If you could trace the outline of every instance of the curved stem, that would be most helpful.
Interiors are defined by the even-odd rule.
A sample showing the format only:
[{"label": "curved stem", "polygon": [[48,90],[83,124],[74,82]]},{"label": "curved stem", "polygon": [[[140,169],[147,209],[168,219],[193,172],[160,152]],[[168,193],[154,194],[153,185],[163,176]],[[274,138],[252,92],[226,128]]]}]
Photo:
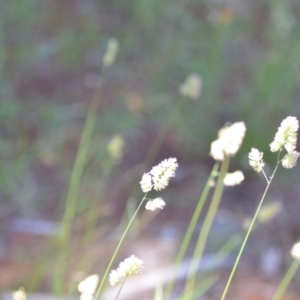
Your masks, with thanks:
[{"label": "curved stem", "polygon": [[103,276],[99,286],[96,293],[94,297],[94,300],[96,300],[99,296],[102,288],[107,277],[109,271],[120,248],[130,227],[133,222],[134,219],[141,207],[145,199],[147,194],[145,194],[145,195],[141,201],[135,212],[129,222],[113,254],[111,259]]},{"label": "curved stem", "polygon": [[261,199],[257,209],[252,220],[250,225],[243,242],[241,247],[230,275],[220,300],[224,300],[228,291],[231,282],[236,270],[241,257],[244,250],[249,237],[252,230],[255,222],[266,195],[272,181],[279,165],[279,159],[276,166],[268,183]]},{"label": "curved stem", "polygon": [[115,300],[117,300],[119,296],[124,285],[127,278],[127,275],[122,283],[117,295],[116,296]]},{"label": "curved stem", "polygon": [[224,183],[223,182],[224,178],[227,173],[229,166],[229,161],[230,161],[229,157],[225,157],[225,158],[221,165],[219,178],[216,187],[210,206],[207,213],[200,232],[191,263],[189,269],[187,282],[185,286],[185,292],[188,293],[194,289],[196,276],[198,267],[202,257],[203,253],[207,240],[211,227],[219,206],[223,191],[224,187]]},{"label": "curved stem", "polygon": [[296,259],[295,258],[293,262],[286,273],[284,277],[280,283],[272,299],[273,300],[280,300],[284,294],[287,288],[291,281],[298,269],[300,265],[300,261]]},{"label": "curved stem", "polygon": [[100,102],[97,96],[100,90],[100,81],[98,84],[98,88],[90,104],[86,120],[80,141],[74,165],[73,169],[71,173],[69,185],[66,198],[65,207],[59,234],[59,245],[60,251],[57,260],[57,273],[54,279],[53,287],[56,294],[62,292],[64,279],[67,265],[68,249],[69,249],[68,245],[71,231],[72,222],[76,213],[76,202],[78,198],[80,183],[86,162],[88,152],[92,137],[93,131],[95,127],[97,118],[97,113]]},{"label": "curved stem", "polygon": [[167,300],[173,288],[177,272],[178,272],[178,265],[182,262],[183,258],[185,255],[189,244],[193,233],[202,210],[207,198],[209,192],[211,188],[210,183],[212,179],[216,176],[215,174],[219,167],[219,163],[215,163],[210,174],[208,179],[205,185],[202,193],[199,199],[193,215],[181,245],[181,246],[175,261],[175,265],[177,266],[176,270],[174,272],[174,276],[171,280],[166,288],[165,297]]}]

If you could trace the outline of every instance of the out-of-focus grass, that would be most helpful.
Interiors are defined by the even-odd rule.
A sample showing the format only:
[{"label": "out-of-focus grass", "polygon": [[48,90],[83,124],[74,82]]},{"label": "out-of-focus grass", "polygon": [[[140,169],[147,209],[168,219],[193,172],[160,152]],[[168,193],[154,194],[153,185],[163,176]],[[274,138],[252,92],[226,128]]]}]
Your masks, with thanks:
[{"label": "out-of-focus grass", "polygon": [[[210,143],[215,137],[215,132],[227,121],[246,121],[247,135],[239,156],[242,161],[252,146],[264,151],[266,137],[270,139],[275,132],[269,132],[270,128],[275,128],[286,114],[297,115],[300,111],[300,35],[300,4],[296,1],[252,1],[240,0],[237,5],[227,2],[166,0],[94,1],[50,1],[24,0],[20,2],[8,1],[0,3],[0,177],[1,197],[7,205],[25,214],[34,215],[40,213],[61,219],[64,191],[74,160],[87,108],[93,92],[108,38],[114,36],[120,41],[120,54],[116,63],[107,75],[103,93],[89,160],[79,195],[78,214],[84,214],[91,202],[96,207],[95,200],[104,191],[94,188],[104,172],[103,161],[107,159],[106,144],[113,134],[122,134],[125,138],[126,167],[130,167],[145,158],[148,148],[138,142],[142,135],[150,132],[155,136],[163,126],[170,127],[174,138],[172,151],[189,161],[206,159]],[[203,78],[203,91],[200,99],[185,106],[177,119],[168,125],[169,114],[181,99],[178,95],[178,88],[187,75],[194,71]],[[40,183],[44,169],[54,175]],[[43,184],[53,189],[39,189]],[[38,191],[32,194],[23,191]],[[110,176],[105,173],[105,181]]]}]

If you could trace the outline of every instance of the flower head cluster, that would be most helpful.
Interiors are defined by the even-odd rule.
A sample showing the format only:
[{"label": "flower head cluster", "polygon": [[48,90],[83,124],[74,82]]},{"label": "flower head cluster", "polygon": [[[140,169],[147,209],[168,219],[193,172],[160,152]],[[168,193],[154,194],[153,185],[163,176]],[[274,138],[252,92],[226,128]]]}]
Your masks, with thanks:
[{"label": "flower head cluster", "polygon": [[133,275],[140,274],[144,267],[144,262],[133,255],[132,255],[119,264],[119,266],[116,270],[112,270],[109,276],[109,281],[112,286],[123,283],[127,276]]},{"label": "flower head cluster", "polygon": [[248,156],[249,160],[249,163],[256,172],[260,172],[264,166],[263,157],[263,152],[261,152],[257,149],[255,148],[251,148],[251,151]]},{"label": "flower head cluster", "polygon": [[236,122],[219,130],[218,139],[211,143],[211,148],[210,155],[216,160],[220,160],[220,161],[224,160],[225,156],[234,156],[239,149],[242,143],[246,131],[246,127],[244,122]]},{"label": "flower head cluster", "polygon": [[188,76],[185,81],[180,87],[179,89],[179,93],[183,96],[188,97],[193,100],[197,100],[200,96],[202,89],[202,81],[201,77],[197,74],[196,75],[195,73]]},{"label": "flower head cluster", "polygon": [[295,259],[300,260],[300,241],[296,243],[295,243],[292,248],[291,250],[291,254]]},{"label": "flower head cluster", "polygon": [[300,154],[298,152],[294,151],[290,153],[288,153],[284,156],[282,160],[282,164],[284,168],[289,168],[287,169],[293,168],[296,164]]},{"label": "flower head cluster", "polygon": [[290,153],[294,151],[296,147],[297,139],[297,132],[299,127],[299,123],[296,117],[288,116],[290,117],[288,117],[282,121],[280,126],[278,129],[273,142],[270,144],[270,148],[272,152],[276,152],[280,150],[284,147],[288,153]]},{"label": "flower head cluster", "polygon": [[244,179],[244,175],[242,171],[236,171],[232,173],[227,173],[225,176],[223,181],[225,186],[234,186],[240,184]]},{"label": "flower head cluster", "polygon": [[19,288],[19,290],[13,292],[12,295],[12,299],[15,300],[26,300],[27,298],[25,291],[23,288]]},{"label": "flower head cluster", "polygon": [[147,210],[155,211],[157,209],[163,209],[163,208],[166,204],[163,199],[159,197],[160,198],[156,198],[152,200],[149,200],[146,205],[145,208]]},{"label": "flower head cluster", "polygon": [[93,300],[94,296],[99,280],[99,276],[96,274],[89,276],[80,282],[77,287],[80,294],[80,300]]},{"label": "flower head cluster", "polygon": [[107,145],[107,150],[109,154],[112,158],[117,160],[121,158],[123,156],[124,140],[122,136],[120,135],[116,135],[111,138]]},{"label": "flower head cluster", "polygon": [[119,45],[118,41],[114,38],[112,38],[108,41],[106,53],[104,54],[103,59],[103,65],[107,67],[112,65],[113,64],[115,60],[119,49]]},{"label": "flower head cluster", "polygon": [[151,191],[153,187],[156,191],[159,191],[167,187],[171,178],[175,176],[175,172],[178,167],[177,159],[175,158],[164,159],[159,165],[153,167],[149,173],[144,174],[140,183],[142,189],[144,193]]}]

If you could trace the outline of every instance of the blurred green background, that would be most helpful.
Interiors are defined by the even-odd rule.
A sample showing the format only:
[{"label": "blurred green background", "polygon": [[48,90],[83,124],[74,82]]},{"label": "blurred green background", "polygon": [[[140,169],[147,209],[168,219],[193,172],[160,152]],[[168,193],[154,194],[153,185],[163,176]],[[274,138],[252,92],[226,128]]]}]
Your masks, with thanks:
[{"label": "blurred green background", "polygon": [[[164,128],[167,133],[154,161],[157,162],[166,157],[175,156],[187,167],[194,164],[205,173],[213,163],[209,156],[210,142],[216,139],[217,131],[227,122],[245,121],[247,133],[241,150],[233,163],[248,172],[247,154],[252,146],[267,151],[281,120],[288,115],[300,116],[300,2],[296,0],[231,0],[227,1],[189,0],[85,0],[21,0],[23,1],[0,1],[0,202],[1,220],[15,216],[36,217],[59,221],[62,217],[66,191],[90,101],[94,95],[97,80],[104,80],[98,97],[100,102],[97,121],[79,194],[76,211],[80,218],[93,205],[97,206],[101,201],[101,222],[107,222],[112,214],[121,217],[133,183],[139,180],[141,173],[136,167],[142,164],[156,136]],[[198,73],[204,83],[199,100],[182,99],[178,91],[179,87],[190,73]],[[113,37],[118,40],[120,49],[114,65],[102,72],[102,58],[106,50],[108,40]],[[123,156],[116,161],[110,157],[106,146],[116,134],[124,139]],[[266,153],[265,160],[271,164],[276,158]],[[296,179],[300,172],[292,171],[292,177]],[[279,182],[287,183],[283,174]],[[174,191],[175,204],[183,198],[176,198]],[[119,198],[124,198],[123,204],[118,204]],[[183,168],[183,179],[187,176]]]}]

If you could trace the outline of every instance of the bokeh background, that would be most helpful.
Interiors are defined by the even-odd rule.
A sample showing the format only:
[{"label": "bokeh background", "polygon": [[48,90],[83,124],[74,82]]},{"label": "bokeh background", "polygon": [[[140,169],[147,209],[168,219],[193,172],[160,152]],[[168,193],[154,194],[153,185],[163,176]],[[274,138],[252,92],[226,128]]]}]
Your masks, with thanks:
[{"label": "bokeh background", "polygon": [[[210,145],[226,122],[244,121],[248,129],[240,152],[232,161],[231,170],[241,169],[247,178],[240,187],[226,189],[208,249],[212,252],[241,227],[246,217],[251,217],[265,185],[264,178],[254,173],[248,165],[247,154],[252,146],[264,151],[269,174],[277,158],[269,152],[269,145],[282,119],[289,115],[300,116],[300,4],[298,0],[230,0],[226,1],[190,0],[84,0],[24,0],[0,2],[0,256],[0,287],[2,291],[24,286],[30,291],[52,292],[55,271],[50,267],[58,254],[53,242],[63,216],[70,178],[90,103],[95,98],[99,102],[95,126],[75,203],[66,276],[62,292],[74,293],[77,280],[92,272],[103,272],[121,231],[142,195],[137,185],[144,170],[168,157],[177,157],[180,167],[170,189],[163,193],[168,206],[157,216],[142,215],[141,222],[133,227],[128,244],[124,246],[121,258],[135,251],[148,260],[153,267],[171,263],[214,161],[209,157]],[[235,283],[235,289],[231,299],[271,299],[264,295],[254,296],[253,291],[275,287],[290,261],[289,250],[300,235],[299,169],[279,171],[266,201],[281,203],[281,213],[254,233],[244,259],[244,268]],[[198,73],[203,83],[201,94],[197,101],[180,96],[179,87],[190,73]],[[109,68],[103,68],[102,59],[110,37],[119,40],[119,51],[115,63]],[[270,263],[278,266],[272,271],[261,270],[261,266],[266,260],[261,253],[268,253],[275,257]],[[290,291],[297,296],[285,299],[298,299],[300,294],[299,285],[295,284]],[[249,290],[239,288],[249,283]],[[153,299],[146,295],[138,299]],[[101,80],[101,89],[97,84]]]}]

